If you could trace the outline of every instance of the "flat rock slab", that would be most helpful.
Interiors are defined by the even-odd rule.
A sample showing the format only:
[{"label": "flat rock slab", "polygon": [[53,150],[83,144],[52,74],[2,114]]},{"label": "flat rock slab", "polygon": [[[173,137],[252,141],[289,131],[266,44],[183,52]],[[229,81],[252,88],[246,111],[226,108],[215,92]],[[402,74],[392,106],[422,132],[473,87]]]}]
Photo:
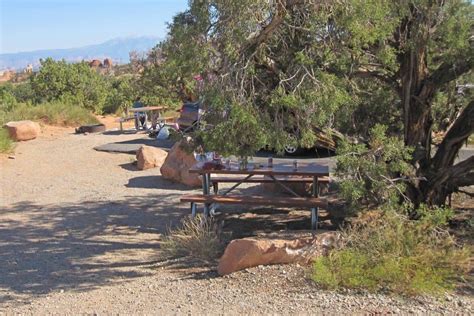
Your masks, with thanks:
[{"label": "flat rock slab", "polygon": [[174,145],[175,141],[171,140],[160,140],[148,138],[142,138],[138,139],[120,142],[110,143],[94,147],[94,149],[98,151],[123,153],[131,154],[135,155],[138,150],[144,145],[149,146],[160,148],[167,151]]}]

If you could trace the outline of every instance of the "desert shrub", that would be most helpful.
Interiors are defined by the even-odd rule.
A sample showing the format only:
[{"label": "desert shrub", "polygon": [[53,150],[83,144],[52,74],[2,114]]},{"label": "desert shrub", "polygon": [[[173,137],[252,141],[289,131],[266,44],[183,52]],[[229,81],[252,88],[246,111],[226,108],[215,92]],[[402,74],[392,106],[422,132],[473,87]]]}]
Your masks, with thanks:
[{"label": "desert shrub", "polygon": [[34,101],[35,97],[35,92],[32,88],[31,81],[28,81],[19,83],[13,85],[12,92],[18,102],[27,103],[31,103]]},{"label": "desert shrub", "polygon": [[165,237],[161,244],[161,248],[164,254],[169,257],[189,257],[195,259],[206,261],[212,261],[218,258],[221,254],[223,250],[223,244],[220,238],[219,227],[215,220],[198,215],[194,218],[188,217],[182,220],[181,225],[175,229],[171,229]]},{"label": "desert shrub", "polygon": [[316,283],[326,288],[336,289],[340,288],[365,289],[371,291],[387,291],[406,295],[429,294],[439,294],[453,289],[457,280],[466,272],[469,260],[469,254],[468,249],[457,246],[454,239],[443,228],[452,212],[448,209],[440,209],[428,210],[422,206],[420,213],[422,217],[418,220],[414,221],[392,210],[368,213],[364,214],[362,218],[354,221],[350,227],[345,228],[342,232],[342,243],[326,257],[319,258],[314,262],[312,278]]},{"label": "desert shrub", "polygon": [[109,84],[105,77],[98,73],[85,62],[70,64],[64,61],[55,61],[50,58],[41,61],[41,69],[31,79],[31,86],[35,94],[37,103],[61,100],[76,104],[90,110],[98,113],[102,112],[108,94]]},{"label": "desert shrub", "polygon": [[384,204],[390,204],[395,205],[399,203],[405,189],[405,184],[412,176],[412,168],[409,162],[411,158],[412,149],[405,147],[402,138],[387,136],[386,132],[387,128],[382,125],[376,125],[370,132],[370,138],[367,144],[362,143],[356,144],[346,141],[342,141],[337,150],[338,155],[337,160],[336,175],[340,180],[340,187],[342,195],[352,208],[356,210],[364,206],[378,206]]},{"label": "desert shrub", "polygon": [[6,129],[2,128],[0,128],[0,153],[8,153],[12,151],[14,144],[14,143],[9,136],[8,132]]},{"label": "desert shrub", "polygon": [[8,83],[6,84],[0,85],[0,111],[2,112],[6,112],[11,110],[18,102],[14,94],[14,89],[12,84]]},{"label": "desert shrub", "polygon": [[98,119],[87,110],[78,106],[58,101],[54,101],[50,102],[44,103],[38,105],[24,104],[25,103],[17,104],[11,111],[0,113],[0,123],[15,120],[27,120],[40,121],[46,124],[66,126],[74,126],[86,124],[93,124],[98,123]]},{"label": "desert shrub", "polygon": [[125,76],[112,79],[111,82],[111,88],[107,97],[103,111],[106,113],[115,113],[124,112],[128,106],[130,108],[134,100],[137,96],[136,88],[134,85],[134,78],[131,76]]}]

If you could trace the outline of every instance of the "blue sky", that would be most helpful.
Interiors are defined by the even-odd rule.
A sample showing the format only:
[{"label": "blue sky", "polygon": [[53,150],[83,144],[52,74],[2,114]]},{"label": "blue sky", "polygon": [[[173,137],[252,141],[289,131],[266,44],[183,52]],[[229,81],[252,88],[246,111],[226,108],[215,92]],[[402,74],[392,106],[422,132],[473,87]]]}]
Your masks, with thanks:
[{"label": "blue sky", "polygon": [[155,36],[164,37],[166,33],[166,22],[170,22],[173,16],[187,8],[187,0],[0,0],[0,53],[7,53],[45,49],[78,47],[91,44],[97,44],[116,37],[139,36]]}]

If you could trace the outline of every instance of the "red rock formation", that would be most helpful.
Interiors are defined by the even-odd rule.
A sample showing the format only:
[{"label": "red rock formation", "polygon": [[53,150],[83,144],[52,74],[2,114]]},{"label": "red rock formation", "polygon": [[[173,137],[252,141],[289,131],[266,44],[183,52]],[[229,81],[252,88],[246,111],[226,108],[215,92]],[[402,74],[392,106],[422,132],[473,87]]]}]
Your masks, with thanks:
[{"label": "red rock formation", "polygon": [[103,67],[102,66],[102,62],[99,60],[96,59],[92,60],[90,63],[89,61],[89,66],[93,68]]},{"label": "red rock formation", "polygon": [[104,58],[103,66],[106,68],[111,68],[113,65],[113,63],[111,59],[110,58],[106,58],[105,60]]}]

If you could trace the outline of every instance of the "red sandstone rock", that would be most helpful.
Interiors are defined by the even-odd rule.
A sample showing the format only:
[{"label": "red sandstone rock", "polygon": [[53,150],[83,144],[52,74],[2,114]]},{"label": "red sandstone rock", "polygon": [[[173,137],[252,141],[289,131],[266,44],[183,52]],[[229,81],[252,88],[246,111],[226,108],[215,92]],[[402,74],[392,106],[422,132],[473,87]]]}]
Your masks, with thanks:
[{"label": "red sandstone rock", "polygon": [[167,157],[160,170],[163,177],[172,181],[184,184],[188,186],[197,187],[201,186],[202,181],[200,177],[196,174],[190,174],[189,170],[192,166],[196,164],[196,160],[193,153],[189,153],[183,149],[183,142],[178,142],[173,146],[169,152]]},{"label": "red sandstone rock", "polygon": [[218,271],[219,275],[225,275],[233,272],[260,265],[295,263],[308,264],[317,257],[326,254],[328,249],[334,246],[338,238],[337,232],[325,232],[312,237],[303,238],[291,240],[275,239],[265,239],[251,238],[237,239],[230,242],[219,262]]},{"label": "red sandstone rock", "polygon": [[159,148],[148,146],[142,146],[136,153],[137,162],[137,166],[139,170],[144,170],[148,169],[162,166],[167,156],[167,152]]},{"label": "red sandstone rock", "polygon": [[15,121],[9,122],[4,126],[8,131],[11,138],[16,141],[24,141],[34,139],[39,135],[40,131],[40,127],[37,123],[27,120],[23,121]]}]

